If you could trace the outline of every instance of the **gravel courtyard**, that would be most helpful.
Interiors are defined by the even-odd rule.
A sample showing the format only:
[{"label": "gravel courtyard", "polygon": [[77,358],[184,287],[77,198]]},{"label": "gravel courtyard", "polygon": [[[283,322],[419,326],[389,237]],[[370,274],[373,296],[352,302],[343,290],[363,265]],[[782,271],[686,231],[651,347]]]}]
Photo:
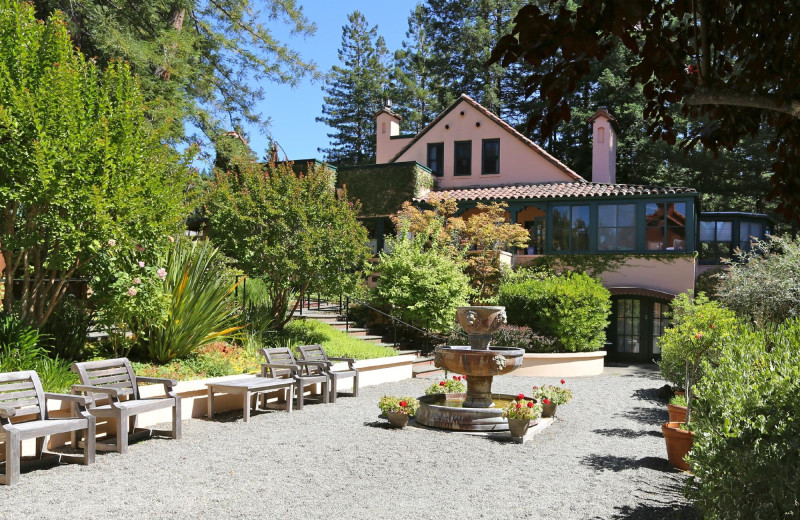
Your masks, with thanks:
[{"label": "gravel courtyard", "polygon": [[[568,379],[567,384],[576,396],[570,404],[560,407],[553,425],[524,445],[459,434],[411,428],[392,430],[378,417],[377,401],[385,394],[421,396],[432,380],[416,379],[362,388],[359,398],[341,396],[335,405],[310,404],[292,414],[276,411],[257,414],[245,425],[239,411],[220,415],[218,419],[184,421],[183,440],[153,439],[135,443],[127,456],[99,452],[94,466],[69,465],[23,473],[18,486],[0,488],[0,518],[169,518],[257,518],[372,519],[437,518],[644,519],[692,519],[697,515],[680,493],[686,477],[668,466],[660,425],[666,418],[666,408],[655,395],[663,384],[654,371],[611,367],[603,376]],[[496,379],[493,388],[496,392],[528,393],[533,384],[558,383],[554,379],[505,376]]]}]

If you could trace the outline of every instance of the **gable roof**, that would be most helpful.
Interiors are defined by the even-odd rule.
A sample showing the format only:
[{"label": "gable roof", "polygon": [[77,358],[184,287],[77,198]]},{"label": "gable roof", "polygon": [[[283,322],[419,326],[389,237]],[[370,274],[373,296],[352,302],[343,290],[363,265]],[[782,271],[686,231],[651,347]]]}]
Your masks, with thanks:
[{"label": "gable roof", "polygon": [[[439,190],[429,194],[438,194],[447,193],[458,201],[482,201],[528,199],[552,199],[582,197],[592,198],[658,195],[697,194],[696,189],[683,187],[666,187],[618,184],[561,182],[557,183],[525,184],[449,189]],[[415,201],[425,201],[428,196],[415,199]]]},{"label": "gable roof", "polygon": [[407,144],[388,162],[391,163],[395,162],[430,130],[440,122],[457,106],[461,103],[465,102],[473,107],[494,122],[504,130],[516,138],[575,181],[580,182],[586,182],[586,180],[525,136],[495,114],[481,105],[466,94],[461,94],[461,96],[446,109],[442,112]]}]

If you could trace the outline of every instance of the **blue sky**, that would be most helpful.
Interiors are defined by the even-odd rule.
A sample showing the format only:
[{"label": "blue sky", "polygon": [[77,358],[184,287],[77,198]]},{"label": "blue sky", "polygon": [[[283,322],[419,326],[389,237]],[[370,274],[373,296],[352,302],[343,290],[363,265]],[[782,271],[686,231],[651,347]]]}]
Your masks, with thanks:
[{"label": "blue sky", "polygon": [[[390,52],[400,48],[407,29],[407,18],[418,0],[396,0],[391,2],[358,0],[310,0],[300,2],[307,17],[317,24],[317,33],[308,39],[287,37],[286,27],[276,27],[273,32],[308,59],[315,61],[323,73],[338,63],[338,51],[341,42],[342,26],[347,25],[347,15],[355,10],[360,11],[371,25],[378,25],[378,31],[385,39]],[[329,128],[322,123],[315,122],[315,118],[320,116],[323,102],[322,82],[312,82],[307,79],[294,89],[284,85],[268,84],[264,86],[265,98],[256,108],[263,115],[271,119],[271,123],[266,130],[267,134],[254,127],[245,127],[251,147],[261,158],[271,135],[291,159],[322,158],[317,148],[327,148]]]}]

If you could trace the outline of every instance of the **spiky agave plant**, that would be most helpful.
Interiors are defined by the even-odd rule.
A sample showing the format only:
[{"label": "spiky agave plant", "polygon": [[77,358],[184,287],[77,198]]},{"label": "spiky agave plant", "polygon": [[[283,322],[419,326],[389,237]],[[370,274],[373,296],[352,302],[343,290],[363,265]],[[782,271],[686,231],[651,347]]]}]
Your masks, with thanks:
[{"label": "spiky agave plant", "polygon": [[197,242],[178,240],[168,256],[166,276],[164,280],[166,292],[172,296],[166,323],[161,327],[155,327],[148,330],[147,351],[152,361],[163,363],[176,358],[184,358],[205,344],[230,338],[244,327],[239,320],[239,315],[232,302],[230,296],[242,280],[233,282],[221,272],[220,252],[207,241]]}]

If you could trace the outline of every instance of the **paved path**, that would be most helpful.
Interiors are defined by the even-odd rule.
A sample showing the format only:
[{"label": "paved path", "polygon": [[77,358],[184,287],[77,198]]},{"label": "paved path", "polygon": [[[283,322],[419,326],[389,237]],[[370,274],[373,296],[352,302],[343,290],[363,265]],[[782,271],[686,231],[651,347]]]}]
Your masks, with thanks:
[{"label": "paved path", "polygon": [[[383,394],[422,395],[430,380],[412,380],[363,388],[359,398],[341,397],[335,405],[313,404],[291,414],[279,411],[257,414],[243,424],[240,411],[221,415],[214,420],[185,421],[183,440],[153,439],[133,444],[127,457],[112,453],[99,453],[95,466],[67,465],[23,474],[17,487],[0,487],[0,518],[169,518],[341,518],[388,519],[496,518],[587,519],[693,519],[696,515],[679,492],[686,477],[668,466],[660,425],[666,418],[666,406],[655,397],[663,383],[651,369],[610,367],[603,376],[571,379],[567,382],[575,394],[574,402],[560,408],[556,423],[524,445],[413,428],[392,431],[378,416],[377,402]],[[506,376],[495,380],[495,391],[511,393],[528,392],[532,384],[555,383],[552,379]]]}]

